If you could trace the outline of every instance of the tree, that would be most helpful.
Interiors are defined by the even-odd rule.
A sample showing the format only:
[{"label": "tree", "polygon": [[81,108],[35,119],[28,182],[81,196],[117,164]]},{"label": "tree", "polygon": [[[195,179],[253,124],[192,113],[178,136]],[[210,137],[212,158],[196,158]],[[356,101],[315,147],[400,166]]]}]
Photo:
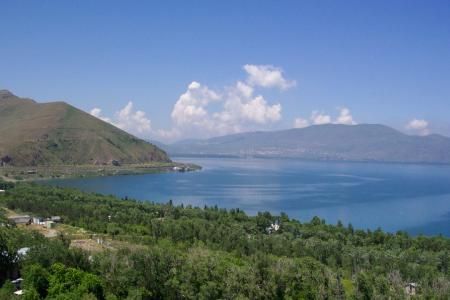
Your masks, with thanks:
[{"label": "tree", "polygon": [[21,299],[26,300],[38,300],[42,299],[38,292],[33,288],[29,288],[25,290],[24,289],[24,293]]},{"label": "tree", "polygon": [[6,238],[5,233],[1,227],[0,230],[0,284],[1,284],[5,281],[16,266],[16,252],[11,249],[8,246]]},{"label": "tree", "polygon": [[38,264],[33,264],[26,267],[24,271],[24,287],[26,291],[32,290],[36,291],[41,298],[45,298],[47,296],[49,285],[49,274],[47,270]]},{"label": "tree", "polygon": [[52,265],[50,273],[49,282],[48,297],[54,298],[62,295],[66,295],[70,297],[80,297],[86,294],[93,294],[98,299],[104,299],[104,293],[102,281],[95,275],[73,268],[68,268],[58,262],[57,264]]},{"label": "tree", "polygon": [[15,286],[10,282],[12,281],[7,280],[0,289],[0,300],[10,300],[13,298],[13,294],[15,290]]},{"label": "tree", "polygon": [[360,272],[357,276],[356,281],[358,298],[362,299],[367,300],[373,299],[374,291],[374,289],[372,283],[372,279],[368,274],[364,272]]}]

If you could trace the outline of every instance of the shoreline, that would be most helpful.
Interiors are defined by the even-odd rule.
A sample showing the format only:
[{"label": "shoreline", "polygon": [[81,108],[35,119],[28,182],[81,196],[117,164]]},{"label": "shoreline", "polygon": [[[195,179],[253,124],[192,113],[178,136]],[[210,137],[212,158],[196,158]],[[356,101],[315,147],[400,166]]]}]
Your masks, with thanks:
[{"label": "shoreline", "polygon": [[300,157],[279,156],[257,155],[245,155],[223,154],[183,154],[173,153],[169,155],[173,158],[189,158],[200,159],[209,158],[218,159],[222,158],[241,159],[245,160],[250,159],[273,160],[286,160],[306,162],[334,163],[341,163],[364,164],[394,165],[401,165],[436,166],[441,166],[446,167],[450,166],[450,162],[432,162],[410,161],[369,160],[357,160],[335,159],[320,159]]},{"label": "shoreline", "polygon": [[189,163],[173,162],[168,163],[164,162],[153,162],[155,163],[135,164],[129,164],[117,166],[109,165],[67,165],[45,166],[8,166],[0,167],[0,179],[11,182],[24,181],[35,181],[53,179],[76,178],[83,178],[124,175],[133,175],[157,173],[168,172],[188,172],[202,170],[201,166]]}]

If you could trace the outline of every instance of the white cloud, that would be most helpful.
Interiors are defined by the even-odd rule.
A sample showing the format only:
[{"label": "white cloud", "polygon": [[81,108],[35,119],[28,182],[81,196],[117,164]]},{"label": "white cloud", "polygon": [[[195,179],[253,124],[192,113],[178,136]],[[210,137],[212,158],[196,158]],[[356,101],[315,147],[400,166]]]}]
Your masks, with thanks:
[{"label": "white cloud", "polygon": [[187,91],[181,95],[175,104],[171,115],[172,119],[177,126],[188,125],[206,126],[205,122],[208,122],[209,117],[206,108],[209,103],[220,100],[220,96],[215,92],[195,81],[188,85]]},{"label": "white cloud", "polygon": [[166,130],[160,130],[156,132],[159,137],[169,139],[177,137],[194,135],[203,137],[240,132],[244,128],[271,123],[279,121],[282,117],[281,113],[282,107],[280,103],[271,104],[261,95],[254,95],[254,87],[248,82],[237,81],[235,85],[224,89],[220,93],[211,89],[195,81],[190,84],[185,92],[181,94],[174,106],[171,115],[173,122],[173,128]]},{"label": "white cloud", "polygon": [[238,81],[236,85],[236,89],[244,96],[248,98],[250,98],[253,94],[254,89],[250,86],[245,83]]},{"label": "white cloud", "polygon": [[287,80],[284,78],[282,69],[269,65],[254,65],[246,64],[243,68],[248,74],[248,83],[253,86],[259,86],[267,88],[276,87],[284,90],[296,85],[296,82],[291,80]]},{"label": "white cloud", "polygon": [[295,85],[295,81],[285,80],[282,69],[269,65],[244,65],[244,69],[247,73],[247,78],[237,82],[230,87],[225,87],[219,90],[213,90],[196,81],[191,82],[175,103],[171,112],[172,126],[167,129],[152,129],[150,120],[145,115],[143,111],[133,111],[133,105],[130,101],[125,107],[115,114],[114,119],[103,116],[100,108],[95,108],[90,111],[92,115],[125,130],[141,135],[145,133],[149,133],[159,139],[168,140],[191,137],[207,137],[240,132],[244,130],[254,130],[259,129],[264,125],[277,122],[282,119],[282,107],[280,103],[271,103],[261,94],[254,93],[257,87],[286,89]]},{"label": "white cloud", "polygon": [[151,121],[146,116],[145,112],[139,110],[135,111],[133,109],[133,103],[130,101],[125,107],[116,114],[117,118],[116,123],[118,127],[127,131],[140,133],[151,132]]},{"label": "white cloud", "polygon": [[307,119],[299,118],[295,118],[294,123],[294,128],[304,128],[310,126],[310,124],[308,120]]},{"label": "white cloud", "polygon": [[339,114],[335,120],[333,121],[331,116],[322,112],[316,111],[312,111],[310,118],[310,122],[306,119],[299,117],[294,120],[294,128],[303,128],[311,125],[321,125],[334,123],[333,124],[355,125],[357,124],[354,120],[349,109],[344,107],[339,109]]},{"label": "white cloud", "polygon": [[331,123],[331,118],[330,116],[323,113],[319,113],[318,111],[313,111],[310,118],[313,124],[316,125],[320,125],[327,124]]},{"label": "white cloud", "polygon": [[413,119],[405,126],[407,130],[413,131],[420,135],[426,135],[430,134],[430,132],[429,127],[428,129],[429,124],[426,120],[422,119]]},{"label": "white cloud", "polygon": [[257,123],[264,124],[269,122],[273,122],[277,121],[281,119],[281,105],[279,104],[271,105],[273,106],[268,105],[264,98],[262,96],[258,96],[250,100],[245,103],[242,103],[242,114],[246,120],[252,121]]},{"label": "white cloud", "polygon": [[224,122],[229,122],[237,124],[244,123],[253,123],[264,124],[281,120],[281,112],[282,108],[280,103],[271,105],[270,106],[262,95],[253,96],[253,89],[247,85],[240,82],[238,82],[235,87],[229,88],[224,102],[223,109],[221,112],[215,114],[215,117]]},{"label": "white cloud", "polygon": [[111,120],[108,118],[101,115],[102,111],[100,108],[93,108],[90,112],[91,115],[106,122],[111,123]]},{"label": "white cloud", "polygon": [[116,113],[114,119],[109,118],[101,115],[102,110],[99,108],[95,108],[90,111],[90,114],[100,119],[128,132],[138,134],[142,134],[151,132],[151,121],[146,116],[145,112],[138,110],[134,111],[132,102],[128,102],[126,106]]},{"label": "white cloud", "polygon": [[354,125],[358,124],[354,121],[350,111],[348,108],[342,107],[344,108],[340,108],[340,113],[335,122],[336,124],[353,125]]}]

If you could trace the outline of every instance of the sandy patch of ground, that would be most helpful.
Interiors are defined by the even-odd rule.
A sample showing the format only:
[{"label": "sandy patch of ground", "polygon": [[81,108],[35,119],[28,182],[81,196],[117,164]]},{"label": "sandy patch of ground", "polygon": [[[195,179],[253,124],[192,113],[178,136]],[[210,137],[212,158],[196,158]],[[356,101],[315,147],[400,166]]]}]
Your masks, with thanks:
[{"label": "sandy patch of ground", "polygon": [[26,225],[27,228],[38,232],[45,236],[45,237],[50,238],[57,237],[59,232],[55,229],[51,229],[45,228],[43,225],[31,224],[30,225]]},{"label": "sandy patch of ground", "polygon": [[96,241],[89,239],[83,239],[81,240],[72,240],[70,246],[70,248],[77,248],[90,252],[100,252],[105,250],[108,248],[104,245],[100,244]]}]

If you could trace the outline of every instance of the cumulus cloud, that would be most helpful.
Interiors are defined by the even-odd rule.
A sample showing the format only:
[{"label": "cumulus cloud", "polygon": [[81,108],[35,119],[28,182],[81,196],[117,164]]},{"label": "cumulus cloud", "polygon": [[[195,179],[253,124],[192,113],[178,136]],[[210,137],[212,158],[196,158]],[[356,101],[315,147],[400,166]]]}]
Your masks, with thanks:
[{"label": "cumulus cloud", "polygon": [[254,88],[250,86],[245,83],[238,81],[236,85],[236,89],[244,96],[248,98],[252,96],[253,94]]},{"label": "cumulus cloud", "polygon": [[247,72],[248,76],[247,80],[250,85],[255,86],[259,86],[267,88],[276,87],[284,90],[296,85],[296,82],[292,80],[288,80],[284,78],[282,69],[269,65],[253,65],[247,64],[242,68]]},{"label": "cumulus cloud", "polygon": [[255,92],[255,87],[286,89],[296,84],[284,78],[282,70],[272,66],[244,65],[244,70],[248,73],[245,81],[237,81],[234,85],[215,91],[198,82],[194,81],[189,84],[186,91],[180,95],[173,108],[171,115],[173,123],[173,128],[166,130],[158,130],[157,134],[162,138],[173,138],[185,135],[193,135],[208,136],[240,132],[244,128],[251,128],[279,121],[282,117],[282,107],[280,103],[271,103],[262,95]]},{"label": "cumulus cloud", "polygon": [[340,108],[340,113],[335,122],[337,124],[352,125],[356,125],[356,122],[354,121],[350,111],[348,108],[342,107],[344,108]]},{"label": "cumulus cloud", "polygon": [[188,87],[186,92],[181,95],[175,104],[171,116],[177,126],[189,125],[206,126],[205,122],[208,122],[208,113],[206,109],[209,103],[220,100],[220,96],[215,92],[195,81],[193,81]]},{"label": "cumulus cloud", "polygon": [[99,108],[93,108],[90,112],[91,115],[106,122],[111,123],[111,121],[108,117],[102,116],[102,110]]},{"label": "cumulus cloud", "polygon": [[317,111],[313,111],[311,115],[311,120],[314,125],[320,125],[327,124],[331,123],[331,116]]},{"label": "cumulus cloud", "polygon": [[253,123],[264,124],[277,121],[281,119],[281,112],[282,108],[280,103],[276,104],[270,105],[262,95],[253,96],[253,89],[249,86],[241,82],[238,82],[235,87],[229,88],[224,101],[223,110],[220,112],[215,114],[215,118],[223,122],[233,123],[237,124],[244,123]]},{"label": "cumulus cloud", "polygon": [[263,124],[268,122],[272,122],[277,121],[281,119],[281,105],[279,104],[271,105],[273,106],[268,105],[264,98],[262,96],[258,96],[248,101],[241,104],[242,114],[245,119],[258,123]]},{"label": "cumulus cloud", "polygon": [[405,126],[407,130],[413,131],[414,132],[420,135],[425,136],[423,135],[428,135],[430,132],[429,128],[429,124],[426,120],[422,119],[413,119]]},{"label": "cumulus cloud", "polygon": [[151,121],[146,116],[145,112],[138,110],[134,111],[132,102],[129,102],[124,108],[117,113],[117,127],[128,131],[141,133],[150,132],[151,128]]},{"label": "cumulus cloud", "polygon": [[279,102],[274,103],[265,98],[261,92],[262,88],[276,88],[284,90],[294,86],[295,82],[285,78],[281,69],[270,65],[246,65],[242,67],[246,72],[246,79],[236,81],[233,85],[214,90],[199,82],[193,80],[178,98],[173,107],[171,114],[172,126],[167,129],[153,129],[150,121],[143,111],[134,111],[132,101],[115,114],[113,118],[103,117],[101,108],[93,108],[90,113],[94,116],[125,130],[141,135],[147,133],[164,140],[172,140],[189,137],[206,137],[240,132],[244,130],[258,129],[267,124],[274,123],[282,119],[282,106]]},{"label": "cumulus cloud", "polygon": [[127,105],[116,113],[114,118],[109,118],[102,115],[102,110],[99,108],[95,108],[90,111],[90,114],[119,128],[132,133],[141,134],[147,133],[151,132],[151,121],[146,116],[145,112],[139,110],[135,111],[133,107],[133,104],[130,100]]},{"label": "cumulus cloud", "polygon": [[310,122],[306,119],[299,117],[294,120],[294,128],[303,128],[311,125],[321,125],[334,123],[333,124],[355,125],[357,124],[354,120],[352,114],[348,108],[343,107],[339,109],[339,114],[334,121],[333,121],[331,116],[325,113],[317,111],[312,111],[310,118]]},{"label": "cumulus cloud", "polygon": [[304,128],[309,126],[310,124],[308,120],[307,119],[299,118],[295,118],[294,123],[294,128]]}]

